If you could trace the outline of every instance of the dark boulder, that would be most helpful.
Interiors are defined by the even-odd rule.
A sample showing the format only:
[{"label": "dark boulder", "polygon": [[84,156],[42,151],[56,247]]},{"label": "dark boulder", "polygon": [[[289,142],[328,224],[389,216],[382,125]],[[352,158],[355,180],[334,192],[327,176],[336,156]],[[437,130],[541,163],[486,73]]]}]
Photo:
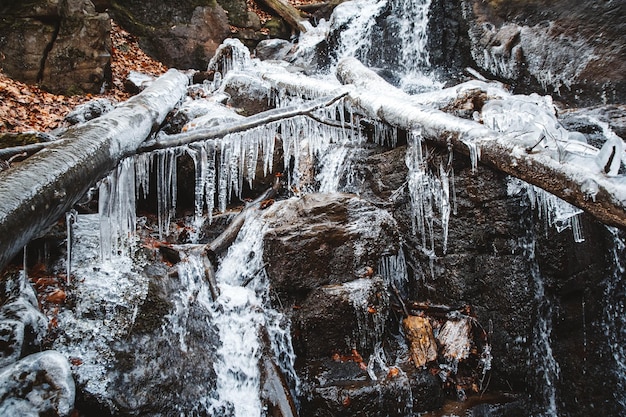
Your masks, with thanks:
[{"label": "dark boulder", "polygon": [[189,0],[173,2],[158,0],[144,1],[140,0],[122,1],[112,1],[111,15],[120,25],[133,34],[138,37],[141,48],[149,55],[159,60],[167,66],[183,69],[194,69],[205,70],[210,59],[214,54],[217,48],[230,33],[228,16],[223,8],[213,0]]},{"label": "dark boulder", "polygon": [[626,29],[626,23],[623,18],[626,13],[624,2],[596,2],[561,0],[547,3],[539,0],[509,2],[472,0],[464,3],[464,9],[468,22],[472,56],[481,70],[510,83],[520,92],[543,91],[576,105],[587,105],[605,103],[622,103],[626,97],[626,70],[625,63],[626,45],[623,34]]},{"label": "dark boulder", "polygon": [[110,19],[107,13],[99,12],[90,0],[65,0],[61,1],[41,0],[24,2],[14,1],[3,2],[0,6],[0,48],[3,52],[0,56],[0,64],[8,76],[30,84],[40,83],[43,88],[52,92],[68,94],[99,93],[105,84],[111,82],[111,62]]},{"label": "dark boulder", "polygon": [[382,256],[396,254],[398,250],[396,223],[390,214],[355,196],[347,194],[308,194],[300,198],[293,198],[276,204],[263,215],[268,223],[268,231],[264,239],[264,260],[267,264],[267,271],[271,279],[272,286],[283,302],[302,302],[309,292],[324,285],[345,283],[360,277],[366,267],[375,268]]}]

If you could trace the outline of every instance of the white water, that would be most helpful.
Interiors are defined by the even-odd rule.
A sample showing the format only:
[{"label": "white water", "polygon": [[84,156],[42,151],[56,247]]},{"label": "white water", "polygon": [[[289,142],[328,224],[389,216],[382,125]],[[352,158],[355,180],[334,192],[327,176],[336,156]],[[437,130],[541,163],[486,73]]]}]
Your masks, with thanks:
[{"label": "white water", "polygon": [[[540,417],[553,417],[558,416],[556,381],[557,383],[560,373],[560,367],[553,354],[552,347],[552,325],[553,313],[552,304],[545,292],[545,287],[536,256],[536,239],[531,226],[525,237],[521,238],[518,244],[524,258],[530,262],[530,271],[535,303],[535,314],[533,326],[531,347],[528,366],[536,372],[536,380],[531,382],[535,384],[536,394],[540,396],[538,405],[541,409]],[[516,179],[509,179],[508,186],[508,194],[511,196],[525,193],[532,208],[540,211],[539,218],[543,220],[546,225],[550,224],[546,216],[551,216],[561,204],[568,206],[569,204],[546,193],[542,190],[537,193],[533,186]],[[547,205],[543,201],[549,201],[551,205]]]},{"label": "white water", "polygon": [[536,243],[533,233],[529,232],[527,237],[520,241],[519,245],[524,255],[531,263],[531,274],[536,306],[536,314],[533,331],[529,363],[529,367],[535,371],[537,379],[533,383],[537,384],[535,388],[540,396],[538,406],[542,408],[540,416],[545,417],[554,417],[558,415],[556,384],[560,373],[560,367],[553,354],[552,347],[552,322],[553,314],[551,301],[546,296],[544,282],[535,255]]},{"label": "white water", "polygon": [[[330,21],[330,31],[341,29],[337,45],[334,51],[335,63],[346,57],[355,57],[368,67],[381,67],[397,72],[400,77],[400,87],[407,92],[419,92],[440,89],[442,85],[430,73],[429,53],[427,49],[428,39],[428,17],[431,0],[355,0],[337,5]],[[374,58],[371,55],[380,55],[381,51],[378,38],[385,35],[380,33],[381,29],[377,21],[389,7],[390,15],[384,18],[388,26],[386,36],[395,44],[386,46],[382,51],[383,56]],[[333,72],[334,65],[330,66]]]},{"label": "white water", "polygon": [[[212,405],[214,412],[233,407],[235,417],[250,417],[263,415],[260,393],[261,377],[259,367],[261,355],[273,354],[288,380],[294,383],[292,389],[297,390],[297,379],[293,366],[295,358],[291,344],[288,325],[285,325],[282,315],[270,307],[269,288],[262,257],[263,251],[263,224],[257,219],[249,217],[240,232],[237,239],[221,262],[216,275],[221,294],[212,307],[213,323],[217,326],[222,344],[218,350],[219,360],[213,365],[217,375],[217,398]],[[271,343],[271,352],[263,351],[261,335],[262,328],[267,329]]]}]

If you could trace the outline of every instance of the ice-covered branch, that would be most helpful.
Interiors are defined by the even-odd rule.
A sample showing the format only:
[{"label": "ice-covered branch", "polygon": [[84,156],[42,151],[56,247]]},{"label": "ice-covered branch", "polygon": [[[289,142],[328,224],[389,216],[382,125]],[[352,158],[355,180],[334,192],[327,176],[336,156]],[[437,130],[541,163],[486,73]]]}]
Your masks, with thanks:
[{"label": "ice-covered branch", "polygon": [[622,175],[608,177],[598,166],[598,155],[585,147],[584,152],[577,152],[578,143],[565,143],[557,146],[559,150],[549,149],[530,152],[526,150],[536,143],[536,139],[523,134],[500,133],[472,120],[462,119],[442,111],[413,104],[411,96],[392,86],[353,57],[341,61],[337,69],[337,77],[344,83],[354,84],[356,88],[350,91],[347,100],[369,116],[406,130],[420,128],[424,139],[439,146],[452,147],[455,151],[471,155],[474,160],[480,158],[481,162],[507,174],[514,176],[539,187],[584,210],[604,223],[626,229],[626,178]]},{"label": "ice-covered branch", "polygon": [[274,122],[299,116],[311,116],[312,112],[318,109],[331,106],[339,100],[346,96],[346,92],[341,94],[312,101],[306,104],[281,108],[273,109],[239,120],[234,121],[224,126],[219,126],[194,130],[164,137],[160,140],[146,143],[138,149],[139,152],[148,152],[158,149],[162,149],[186,145],[191,143],[221,138],[229,134],[241,132]]}]

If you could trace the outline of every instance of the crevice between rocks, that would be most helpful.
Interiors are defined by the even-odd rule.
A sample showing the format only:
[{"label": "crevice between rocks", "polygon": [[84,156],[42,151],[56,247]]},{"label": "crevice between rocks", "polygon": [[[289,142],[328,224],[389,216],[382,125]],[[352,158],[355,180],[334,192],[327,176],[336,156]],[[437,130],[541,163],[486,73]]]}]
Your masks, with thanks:
[{"label": "crevice between rocks", "polygon": [[61,21],[60,19],[51,19],[50,21],[46,21],[42,20],[42,24],[51,23],[54,25],[54,31],[51,38],[50,42],[46,46],[43,51],[42,56],[39,67],[39,71],[36,78],[37,83],[41,83],[43,81],[46,62],[49,54],[52,49],[60,31]]}]

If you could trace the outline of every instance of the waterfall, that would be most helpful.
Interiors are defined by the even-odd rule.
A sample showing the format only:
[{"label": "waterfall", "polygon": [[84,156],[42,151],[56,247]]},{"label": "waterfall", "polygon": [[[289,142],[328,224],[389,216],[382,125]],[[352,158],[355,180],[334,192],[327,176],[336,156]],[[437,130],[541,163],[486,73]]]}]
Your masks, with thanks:
[{"label": "waterfall", "polygon": [[612,249],[609,257],[612,261],[604,292],[604,319],[602,324],[609,346],[609,351],[612,356],[612,368],[617,381],[616,386],[612,389],[613,395],[619,406],[622,414],[626,413],[626,347],[624,343],[626,338],[626,239],[623,233],[614,228],[607,228],[612,239]]},{"label": "waterfall", "polygon": [[[429,54],[427,49],[429,13],[432,0],[355,0],[340,4],[335,10],[330,22],[331,29],[339,31],[335,52],[337,61],[345,57],[353,56],[368,66],[396,72],[401,88],[407,92],[414,93],[440,89],[442,85],[431,74]],[[385,48],[380,48],[381,41],[385,44]]]},{"label": "waterfall", "polygon": [[541,416],[550,417],[558,416],[556,384],[559,378],[560,368],[553,354],[551,340],[553,314],[551,300],[546,296],[544,282],[535,255],[535,242],[534,237],[530,236],[525,241],[519,242],[524,254],[531,263],[531,274],[534,287],[536,307],[536,314],[534,328],[532,332],[533,338],[531,346],[531,355],[529,365],[536,371],[539,394],[541,402],[538,406],[542,407]]},{"label": "waterfall", "polygon": [[[560,367],[553,354],[551,337],[552,331],[553,308],[550,298],[546,295],[544,282],[536,256],[536,238],[532,227],[528,227],[526,235],[519,240],[518,245],[523,255],[529,262],[532,287],[534,291],[534,301],[536,306],[528,364],[535,371],[536,379],[535,394],[539,396],[540,417],[551,417],[558,416],[556,384],[560,373]],[[533,194],[534,189],[531,185],[517,179],[509,179],[507,192],[509,196],[518,195],[525,196],[532,209],[539,208],[540,212],[540,217],[549,215],[553,211],[546,211],[542,204],[536,205],[537,194]],[[540,211],[543,206],[544,211]]]},{"label": "waterfall", "polygon": [[[221,261],[215,276],[222,292],[212,308],[213,320],[220,334],[221,345],[218,349],[219,360],[213,365],[217,375],[217,398],[212,405],[212,410],[217,413],[222,413],[226,410],[233,410],[234,417],[262,416],[260,360],[263,355],[273,355],[286,377],[292,384],[292,389],[297,391],[297,378],[293,367],[295,358],[291,344],[288,326],[280,313],[270,307],[269,292],[269,285],[262,258],[263,250],[263,223],[256,218],[248,217],[235,242]],[[271,346],[264,348],[261,335],[263,328],[267,330]]]}]

